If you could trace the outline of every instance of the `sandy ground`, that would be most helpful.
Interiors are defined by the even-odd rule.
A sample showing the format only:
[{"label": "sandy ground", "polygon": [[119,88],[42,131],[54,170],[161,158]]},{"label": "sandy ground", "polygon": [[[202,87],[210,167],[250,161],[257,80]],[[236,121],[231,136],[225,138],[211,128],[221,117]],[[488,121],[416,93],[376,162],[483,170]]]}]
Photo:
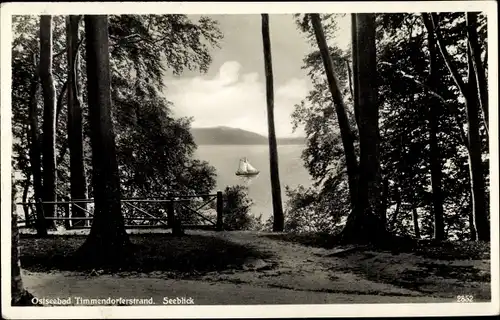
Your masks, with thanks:
[{"label": "sandy ground", "polygon": [[[71,272],[36,273],[24,271],[23,278],[26,288],[38,298],[61,298],[74,297],[73,303],[76,303],[76,297],[93,298],[121,297],[126,298],[153,298],[155,304],[161,304],[164,297],[193,297],[195,304],[300,304],[341,303],[409,303],[436,302],[455,302],[457,294],[469,294],[474,296],[476,301],[489,301],[490,293],[490,284],[476,279],[463,280],[435,274],[427,269],[425,276],[420,276],[419,285],[413,288],[407,284],[402,284],[392,280],[404,277],[409,272],[421,272],[426,259],[412,254],[402,254],[394,255],[390,253],[362,251],[350,253],[346,256],[330,256],[339,249],[331,250],[309,247],[298,244],[267,238],[265,233],[245,232],[232,232],[188,231],[194,234],[208,234],[270,253],[270,258],[248,261],[240,268],[230,268],[221,272],[214,272],[184,279],[172,279],[171,275],[163,272],[140,273],[124,272],[112,275],[86,274]],[[441,261],[432,259],[431,263],[451,267],[473,267],[486,275],[489,271],[489,260]]]}]

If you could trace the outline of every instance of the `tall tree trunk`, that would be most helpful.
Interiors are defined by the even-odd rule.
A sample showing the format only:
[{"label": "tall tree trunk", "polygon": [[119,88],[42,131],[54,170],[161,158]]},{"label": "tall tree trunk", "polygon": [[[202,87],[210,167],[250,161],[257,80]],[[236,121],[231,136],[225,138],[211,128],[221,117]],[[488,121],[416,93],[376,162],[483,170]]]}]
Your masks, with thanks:
[{"label": "tall tree trunk", "polygon": [[477,91],[477,83],[471,55],[469,47],[468,54],[468,80],[466,96],[466,104],[468,127],[469,159],[469,170],[471,179],[473,206],[474,222],[478,240],[485,241],[490,241],[490,228],[487,213],[484,174],[481,149],[481,138],[479,132],[479,107]]},{"label": "tall tree trunk", "polygon": [[357,54],[358,50],[357,43],[357,33],[356,18],[356,14],[352,12],[351,17],[351,39],[352,37],[351,46],[351,51],[353,71],[353,90],[352,94],[353,102],[353,106],[356,122],[359,127],[359,101],[357,93],[359,92],[359,84],[356,76],[358,73],[358,59]]},{"label": "tall tree trunk", "polygon": [[420,236],[420,231],[418,219],[418,213],[416,208],[413,208],[412,213],[413,222],[414,228],[415,238],[420,239],[421,235]]},{"label": "tall tree trunk", "polygon": [[[351,206],[353,209],[357,201],[357,191],[358,165],[354,145],[354,136],[351,129],[346,111],[346,107],[341,93],[339,89],[338,81],[335,76],[334,71],[333,64],[325,37],[319,14],[310,14],[312,24],[324,66],[330,92],[331,92],[339,125],[346,161]],[[354,95],[356,96],[356,77],[354,77]],[[353,74],[356,75],[356,71],[353,67]],[[356,101],[356,97],[353,99]]]},{"label": "tall tree trunk", "polygon": [[384,242],[388,235],[381,210],[383,188],[380,170],[379,151],[380,138],[379,131],[379,111],[377,95],[378,94],[377,81],[375,34],[375,14],[356,14],[356,25],[357,55],[358,69],[355,73],[359,87],[358,95],[359,103],[358,115],[359,123],[360,154],[359,177],[357,188],[357,200],[354,209],[348,218],[346,225],[342,233],[343,240],[350,242]]},{"label": "tall tree trunk", "polygon": [[[438,117],[440,113],[438,109],[441,105],[440,101],[437,101],[434,97],[430,97],[431,101],[429,104],[428,118],[429,124],[429,148],[430,146],[429,162],[431,174],[432,197],[434,220],[434,239],[441,241],[445,239],[444,213],[443,206],[442,183],[442,160],[437,137],[439,129]],[[440,84],[440,80],[438,68],[436,42],[434,32],[434,27],[428,17],[424,16],[423,19],[428,32],[427,34],[430,59],[430,68],[427,84],[430,88],[437,91]]]},{"label": "tall tree trunk", "polygon": [[[31,179],[32,173],[30,172],[29,171],[25,181],[23,189],[22,200],[23,204],[27,202],[27,199],[29,191],[31,184]],[[31,223],[29,215],[29,207],[28,203],[23,205],[23,210],[25,217],[25,226],[29,226]]]},{"label": "tall tree trunk", "polygon": [[91,231],[85,242],[77,252],[77,257],[88,258],[82,262],[94,265],[114,264],[126,257],[130,245],[129,238],[125,230],[124,221],[121,210],[121,195],[116,152],[115,138],[111,116],[112,103],[111,99],[108,33],[108,19],[106,15],[91,15],[84,18],[85,22],[87,62],[89,121],[91,129],[91,140],[93,173],[93,194],[95,201],[95,207]]},{"label": "tall tree trunk", "polygon": [[[83,158],[83,140],[82,113],[79,92],[78,74],[79,66],[79,44],[78,33],[80,16],[69,16],[66,23],[67,43],[68,76],[67,95],[67,103],[68,117],[67,124],[68,140],[70,155],[70,186],[72,199],[87,199],[87,192],[84,163]],[[79,203],[79,206],[72,206],[72,217],[86,217],[86,203]],[[73,220],[73,226],[84,226],[85,220]]]},{"label": "tall tree trunk", "polygon": [[[56,105],[54,81],[52,71],[52,56],[53,52],[52,37],[52,16],[48,15],[42,15],[40,19],[40,76],[43,93],[44,108],[43,117],[43,187],[43,201],[51,202],[56,201],[56,146],[55,142],[56,132]],[[56,204],[44,204],[44,213],[46,217],[55,217],[56,209]],[[53,220],[48,220],[47,225],[52,228],[55,226]]]},{"label": "tall tree trunk", "polygon": [[267,117],[268,123],[269,154],[270,158],[270,172],[272,192],[273,210],[273,214],[274,218],[273,223],[273,231],[280,232],[284,230],[284,217],[282,205],[281,188],[280,184],[278,160],[278,154],[274,121],[274,94],[273,81],[272,58],[269,27],[269,19],[268,14],[262,14],[262,30],[264,57],[266,84]]},{"label": "tall tree trunk", "polygon": [[477,81],[473,64],[473,59],[470,52],[470,45],[467,50],[468,64],[468,84],[464,83],[443,42],[440,30],[437,26],[437,14],[433,13],[429,15],[427,12],[421,15],[431,21],[439,49],[449,71],[456,85],[465,99],[467,115],[468,131],[467,141],[465,143],[468,150],[473,209],[475,227],[478,239],[485,241],[489,241],[490,237],[489,223],[487,214],[484,175],[481,156],[481,140],[479,132],[479,107],[477,87]]},{"label": "tall tree trunk", "polygon": [[19,230],[17,224],[17,215],[16,211],[15,198],[16,190],[12,182],[11,209],[12,207],[11,218],[11,226],[12,230],[11,235],[11,306],[30,306],[34,304],[30,301],[33,297],[30,293],[25,290],[22,279],[19,249]]},{"label": "tall tree trunk", "polygon": [[40,202],[43,197],[43,190],[41,166],[41,154],[40,141],[38,129],[37,94],[39,87],[39,68],[34,55],[33,57],[33,62],[35,69],[30,87],[29,116],[30,127],[29,134],[30,137],[29,142],[29,153],[31,169],[33,180],[36,214],[36,220],[35,225],[38,236],[43,237],[47,235],[47,226],[44,217],[44,211]]},{"label": "tall tree trunk", "polygon": [[470,234],[470,240],[472,241],[476,241],[477,239],[477,235],[475,227],[473,211],[469,208],[468,215],[469,226]]},{"label": "tall tree trunk", "polygon": [[479,42],[479,36],[477,30],[477,20],[478,12],[467,12],[466,16],[468,35],[468,40],[472,56],[473,65],[477,81],[477,88],[479,95],[480,99],[479,99],[486,129],[489,133],[489,125],[488,118],[489,120],[488,105],[488,88],[485,71],[481,58],[481,48]]}]

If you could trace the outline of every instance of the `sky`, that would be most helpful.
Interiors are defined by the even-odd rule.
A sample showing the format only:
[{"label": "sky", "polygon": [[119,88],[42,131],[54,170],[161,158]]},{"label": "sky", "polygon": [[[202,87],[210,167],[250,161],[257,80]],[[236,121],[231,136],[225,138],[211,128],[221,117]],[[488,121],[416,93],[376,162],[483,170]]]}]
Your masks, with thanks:
[{"label": "sky", "polygon": [[[181,76],[165,75],[166,88],[164,92],[167,99],[173,102],[175,115],[193,117],[193,127],[203,127],[226,126],[252,131],[267,136],[266,92],[261,29],[261,16],[257,14],[246,15],[215,15],[209,16],[219,22],[219,26],[224,36],[219,48],[211,50],[213,61],[207,73],[184,72]],[[295,105],[305,98],[311,86],[308,78],[301,68],[303,59],[307,53],[314,49],[307,42],[303,34],[299,32],[291,15],[269,15],[270,26],[272,58],[274,78],[275,109],[275,129],[278,137],[304,136],[302,129],[292,132],[291,114]],[[337,45],[346,48],[350,39],[350,21],[348,15],[338,21],[339,35],[336,39]]]}]

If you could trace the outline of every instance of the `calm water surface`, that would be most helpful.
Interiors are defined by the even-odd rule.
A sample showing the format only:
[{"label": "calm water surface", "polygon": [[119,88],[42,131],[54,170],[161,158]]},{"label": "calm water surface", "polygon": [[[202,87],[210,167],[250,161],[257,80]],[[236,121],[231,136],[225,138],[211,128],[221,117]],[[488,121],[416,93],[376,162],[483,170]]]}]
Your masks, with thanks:
[{"label": "calm water surface", "polygon": [[[217,190],[224,190],[227,185],[245,185],[248,187],[249,197],[253,200],[252,213],[258,216],[262,213],[264,221],[272,214],[272,203],[268,145],[200,145],[196,152],[195,157],[207,161],[217,169]],[[305,146],[301,145],[284,145],[278,146],[280,178],[282,195],[284,204],[287,199],[285,195],[285,186],[287,185],[293,188],[301,184],[306,186],[310,186],[311,182],[309,174],[303,166],[303,162],[300,157],[301,153]],[[247,157],[250,164],[260,171],[259,175],[251,178],[239,177],[235,175],[241,157]]]}]

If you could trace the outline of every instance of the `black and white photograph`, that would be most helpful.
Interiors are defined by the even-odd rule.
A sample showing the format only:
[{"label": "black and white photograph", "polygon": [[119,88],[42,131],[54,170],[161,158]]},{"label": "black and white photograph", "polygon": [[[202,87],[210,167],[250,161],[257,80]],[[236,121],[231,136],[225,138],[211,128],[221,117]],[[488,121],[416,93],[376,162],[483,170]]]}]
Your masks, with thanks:
[{"label": "black and white photograph", "polygon": [[173,3],[8,3],[2,5],[1,146],[2,314],[7,319],[186,317],[215,317],[492,315],[499,313],[498,258],[498,64],[497,3],[492,1],[395,2]]}]

